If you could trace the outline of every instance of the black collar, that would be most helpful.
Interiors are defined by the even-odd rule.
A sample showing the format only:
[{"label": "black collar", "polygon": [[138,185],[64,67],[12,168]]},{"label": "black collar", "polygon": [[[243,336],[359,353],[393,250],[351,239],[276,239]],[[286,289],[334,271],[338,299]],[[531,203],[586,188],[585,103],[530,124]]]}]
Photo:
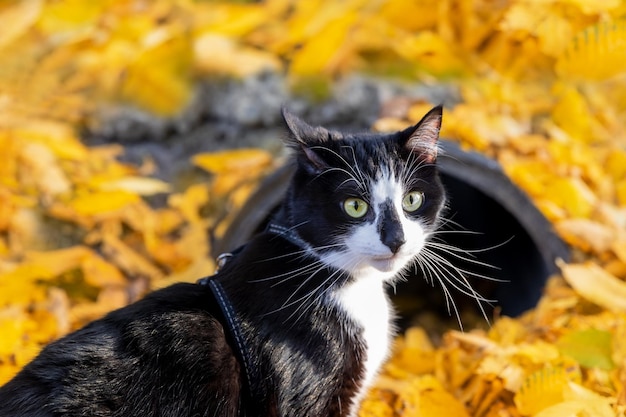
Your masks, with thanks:
[{"label": "black collar", "polygon": [[[260,410],[264,410],[266,402],[267,391],[261,374],[259,365],[250,352],[244,338],[241,326],[232,304],[218,278],[220,269],[245,247],[245,245],[229,253],[221,254],[217,259],[217,268],[214,275],[198,280],[198,284],[209,287],[222,314],[222,325],[226,329],[230,343],[243,367],[246,380],[243,389],[242,400],[240,404],[240,416],[248,416],[258,414]],[[305,251],[310,250],[310,245],[300,237],[294,229],[273,222],[267,225],[266,232],[280,236]]]}]

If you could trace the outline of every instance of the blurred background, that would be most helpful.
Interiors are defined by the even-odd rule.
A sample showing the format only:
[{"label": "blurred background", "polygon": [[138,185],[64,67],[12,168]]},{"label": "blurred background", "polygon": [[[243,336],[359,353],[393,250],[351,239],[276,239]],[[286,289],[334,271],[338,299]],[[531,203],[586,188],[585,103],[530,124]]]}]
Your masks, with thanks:
[{"label": "blurred background", "polygon": [[[283,164],[280,109],[284,104],[310,123],[350,130],[393,131],[417,122],[433,105],[445,104],[442,136],[465,151],[476,152],[496,163],[550,223],[542,226],[555,231],[571,250],[571,259],[538,308],[544,308],[553,295],[563,302],[558,309],[550,303],[548,342],[561,336],[565,310],[570,314],[625,310],[626,255],[626,3],[622,0],[350,0],[338,2],[315,0],[222,1],[130,0],[0,0],[0,335],[0,383],[7,380],[49,342],[115,308],[128,304],[152,289],[180,281],[191,282],[214,271],[213,251],[260,182]],[[500,409],[515,415],[510,385]],[[602,393],[617,398],[623,373]],[[478,416],[480,407],[466,398],[465,409]],[[607,319],[611,334],[624,327]]]}]

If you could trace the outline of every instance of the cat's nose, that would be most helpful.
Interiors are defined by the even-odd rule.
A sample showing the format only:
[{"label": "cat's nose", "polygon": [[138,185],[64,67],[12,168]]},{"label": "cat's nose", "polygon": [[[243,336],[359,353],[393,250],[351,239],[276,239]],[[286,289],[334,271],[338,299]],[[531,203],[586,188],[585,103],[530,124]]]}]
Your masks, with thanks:
[{"label": "cat's nose", "polygon": [[388,247],[394,255],[397,253],[405,242],[406,242],[401,222],[390,200],[387,200],[385,203],[381,204],[380,209],[381,215],[378,224],[379,235],[382,243]]},{"label": "cat's nose", "polygon": [[406,241],[401,223],[392,218],[387,218],[382,221],[379,229],[381,242],[390,249],[393,254],[395,255]]},{"label": "cat's nose", "polygon": [[403,236],[402,236],[391,239],[383,240],[383,244],[384,244],[390,249],[393,254],[396,254],[404,244],[406,241]]}]

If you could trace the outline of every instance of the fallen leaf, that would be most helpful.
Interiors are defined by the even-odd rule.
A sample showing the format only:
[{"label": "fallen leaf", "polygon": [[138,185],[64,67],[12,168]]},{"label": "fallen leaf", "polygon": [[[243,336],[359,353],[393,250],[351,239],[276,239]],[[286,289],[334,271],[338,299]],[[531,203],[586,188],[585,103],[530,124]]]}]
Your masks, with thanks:
[{"label": "fallen leaf", "polygon": [[555,223],[555,227],[560,236],[568,243],[573,246],[580,248],[586,251],[592,251],[598,254],[602,254],[610,249],[615,238],[615,231],[599,222],[588,219],[571,218],[559,221]]},{"label": "fallen leaf", "polygon": [[591,391],[576,383],[569,381],[563,391],[564,402],[552,406],[539,412],[535,417],[552,417],[575,416],[612,417],[616,415],[609,399],[601,396]]},{"label": "fallen leaf", "polygon": [[461,417],[469,417],[469,414],[463,405],[443,387],[439,381],[432,376],[428,375],[411,380],[402,393],[401,391],[398,400],[402,405],[399,410],[403,416],[412,417],[434,416]]},{"label": "fallen leaf", "polygon": [[147,196],[165,193],[171,191],[170,185],[160,180],[152,178],[132,176],[110,181],[104,181],[97,185],[98,188],[103,191],[123,191],[143,196]]},{"label": "fallen leaf", "polygon": [[239,172],[248,172],[251,170],[256,170],[266,168],[272,163],[272,156],[268,152],[261,149],[253,149],[239,149],[200,154],[195,155],[192,159],[193,164],[203,169],[216,174],[231,174]]},{"label": "fallen leaf", "polygon": [[61,168],[57,159],[47,146],[31,142],[24,145],[21,155],[22,160],[28,171],[28,180],[25,177],[24,181],[30,181],[39,189],[42,194],[50,196],[54,196],[68,193],[71,187],[70,181]]},{"label": "fallen leaf", "polygon": [[580,296],[598,305],[613,311],[626,311],[626,283],[616,278],[594,263],[589,262],[584,264],[566,264],[563,262],[559,262],[559,266],[565,279],[574,289]]},{"label": "fallen leaf", "polygon": [[264,51],[239,45],[234,39],[219,35],[213,34],[208,34],[198,37],[194,44],[195,58],[195,62],[199,71],[210,73],[233,75],[239,77],[243,77],[258,73],[265,71],[277,72],[282,69],[282,64],[275,55]]},{"label": "fallen leaf", "polygon": [[137,194],[122,190],[106,191],[87,193],[77,196],[70,201],[67,206],[74,211],[79,216],[95,216],[102,217],[120,210],[128,206],[139,202],[140,198]]},{"label": "fallen leaf", "polygon": [[42,0],[26,0],[15,4],[15,6],[6,8],[0,12],[0,21],[5,22],[4,28],[0,34],[0,49],[11,43],[24,34],[34,25],[41,12],[42,4]]},{"label": "fallen leaf", "polygon": [[556,345],[562,353],[573,358],[582,366],[589,368],[598,368],[606,370],[612,370],[615,366],[611,358],[612,356],[612,336],[610,332],[594,329],[582,330],[569,332],[563,335],[556,343]]}]

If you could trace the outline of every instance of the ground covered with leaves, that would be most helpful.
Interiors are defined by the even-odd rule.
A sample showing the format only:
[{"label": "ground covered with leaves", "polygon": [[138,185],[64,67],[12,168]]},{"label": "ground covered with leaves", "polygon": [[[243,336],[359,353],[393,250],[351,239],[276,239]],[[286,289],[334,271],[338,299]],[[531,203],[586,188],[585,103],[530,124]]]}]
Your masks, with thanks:
[{"label": "ground covered with leaves", "polygon": [[[498,317],[489,330],[447,331],[436,346],[420,327],[411,328],[397,340],[395,351],[362,407],[360,416],[610,416],[626,414],[626,123],[626,3],[619,0],[514,0],[379,1],[353,0],[342,2],[271,0],[260,3],[110,0],[97,2],[28,0],[0,2],[0,150],[0,383],[5,382],[49,342],[156,288],[178,281],[192,281],[213,271],[208,235],[220,233],[217,220],[241,206],[259,179],[279,163],[267,151],[252,149],[197,155],[188,162],[211,174],[208,180],[179,188],[155,178],[152,160],[133,166],[119,162],[123,146],[87,147],[80,133],[98,123],[104,111],[121,106],[136,107],[163,118],[173,117],[189,103],[200,80],[217,76],[244,77],[266,70],[283,75],[294,91],[321,98],[335,80],[354,73],[401,78],[404,82],[456,86],[460,100],[447,104],[442,135],[496,159],[516,185],[524,189],[574,251],[572,262],[560,264],[561,275],[551,278],[537,307],[517,319]],[[374,129],[391,131],[417,121],[433,103],[392,97],[383,107]]]}]

